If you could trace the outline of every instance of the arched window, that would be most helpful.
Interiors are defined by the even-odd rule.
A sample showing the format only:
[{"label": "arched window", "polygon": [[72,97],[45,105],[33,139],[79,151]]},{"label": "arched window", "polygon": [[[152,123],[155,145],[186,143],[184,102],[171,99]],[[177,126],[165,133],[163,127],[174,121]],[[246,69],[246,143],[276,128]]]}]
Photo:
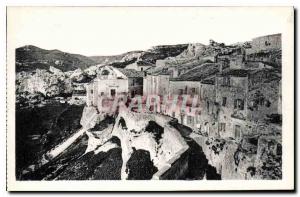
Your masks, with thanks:
[{"label": "arched window", "polygon": [[109,75],[109,71],[107,70],[103,70],[101,74],[102,75]]}]

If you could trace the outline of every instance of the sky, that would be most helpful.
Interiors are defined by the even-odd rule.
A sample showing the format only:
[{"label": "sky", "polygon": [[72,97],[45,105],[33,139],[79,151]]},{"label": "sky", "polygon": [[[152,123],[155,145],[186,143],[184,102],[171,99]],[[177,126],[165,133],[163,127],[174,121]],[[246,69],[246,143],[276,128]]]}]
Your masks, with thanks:
[{"label": "sky", "polygon": [[167,7],[57,7],[9,7],[7,15],[8,40],[8,44],[12,44],[16,47],[20,47],[26,45],[34,45],[46,49],[56,49],[67,52],[90,56],[95,55],[115,55],[134,50],[145,50],[157,45],[171,44],[198,43],[208,44],[209,39],[230,44],[242,41],[248,41],[255,37],[265,35],[277,33],[281,33],[288,19],[283,13],[286,8],[260,8],[256,7],[248,8],[244,7],[228,8],[221,7],[217,8],[207,7],[179,7],[175,8]]}]

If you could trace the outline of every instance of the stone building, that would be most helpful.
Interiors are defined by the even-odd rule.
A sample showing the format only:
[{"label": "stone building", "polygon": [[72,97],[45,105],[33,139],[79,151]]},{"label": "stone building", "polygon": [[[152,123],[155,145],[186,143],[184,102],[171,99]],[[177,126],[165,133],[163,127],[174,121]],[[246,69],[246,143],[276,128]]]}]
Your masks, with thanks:
[{"label": "stone building", "polygon": [[249,79],[247,99],[248,110],[247,119],[253,121],[259,121],[268,119],[268,116],[272,115],[281,116],[281,80],[280,73],[273,69],[262,69],[260,70],[256,70],[249,72]]},{"label": "stone building", "polygon": [[155,65],[149,62],[142,60],[144,61],[138,61],[133,63],[126,66],[125,69],[133,69],[137,71],[141,71],[141,72],[145,71],[150,68],[154,67]]},{"label": "stone building", "polygon": [[246,101],[248,89],[248,71],[241,69],[231,70],[221,73],[216,76],[216,102],[219,106],[218,119],[218,128],[217,132],[220,137],[228,137],[241,138],[242,126],[241,122],[246,120],[247,107],[246,106],[247,101]]},{"label": "stone building", "polygon": [[236,139],[239,139],[246,135],[250,135],[257,134],[258,130],[256,129],[259,124],[263,124],[267,122],[280,123],[281,114],[281,105],[280,75],[273,69],[266,69],[252,70],[239,69],[235,70],[231,70],[221,73],[216,76],[216,103],[219,107],[218,112],[218,128],[217,132],[220,137],[232,137]]},{"label": "stone building", "polygon": [[87,105],[90,106],[90,105],[97,106],[101,96],[105,96],[109,98],[112,98],[116,96],[120,96],[133,97],[136,95],[142,95],[143,89],[143,73],[132,69],[118,69],[111,66],[105,66],[100,69],[97,76],[87,87]]},{"label": "stone building", "polygon": [[281,41],[281,34],[275,34],[271,35],[263,36],[252,39],[251,44],[251,48],[247,48],[246,50],[248,54],[251,53],[256,53],[260,51],[269,50],[273,50],[280,49],[280,51],[282,46]]},{"label": "stone building", "polygon": [[218,136],[217,133],[217,129],[218,113],[219,107],[216,103],[216,91],[215,80],[203,80],[200,84],[199,103],[198,108],[197,119],[197,123],[196,127],[198,128],[201,133],[205,133],[210,136]]},{"label": "stone building", "polygon": [[170,76],[167,74],[162,73],[160,74],[152,75],[148,75],[143,78],[143,95],[160,95],[158,96],[168,95],[169,93],[169,80]]}]

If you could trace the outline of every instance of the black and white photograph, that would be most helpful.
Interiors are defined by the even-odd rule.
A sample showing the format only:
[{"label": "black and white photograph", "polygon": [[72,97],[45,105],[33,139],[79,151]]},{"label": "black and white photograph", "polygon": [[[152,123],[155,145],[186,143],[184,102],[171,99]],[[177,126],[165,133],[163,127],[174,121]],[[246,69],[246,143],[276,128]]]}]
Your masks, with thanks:
[{"label": "black and white photograph", "polygon": [[[209,190],[213,188],[242,190],[247,189],[291,189],[294,182],[294,133],[293,94],[294,90],[293,39],[294,11],[292,7],[29,7],[7,7],[8,93],[8,183],[10,190],[27,190],[26,184],[45,184],[36,190],[49,190],[45,185],[53,183],[57,190],[63,190],[61,184],[95,184],[87,190],[107,190],[101,183],[130,185],[143,183],[143,190],[161,188],[168,183],[167,190],[184,190],[185,185],[190,190]],[[67,190],[84,190],[82,185]]]}]

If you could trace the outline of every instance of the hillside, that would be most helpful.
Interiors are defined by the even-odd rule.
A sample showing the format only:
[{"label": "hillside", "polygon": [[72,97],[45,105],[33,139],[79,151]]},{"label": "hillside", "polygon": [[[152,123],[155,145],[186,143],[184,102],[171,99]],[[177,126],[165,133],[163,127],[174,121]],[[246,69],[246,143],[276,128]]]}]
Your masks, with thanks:
[{"label": "hillside", "polygon": [[35,46],[29,45],[24,46],[16,49],[16,72],[20,72],[22,71],[29,72],[34,70],[39,69],[49,70],[50,66],[57,68],[64,72],[69,71],[75,70],[79,68],[83,70],[88,68],[91,66],[99,64],[108,64],[119,68],[123,68],[127,65],[133,63],[138,60],[144,60],[149,62],[155,64],[156,60],[163,59],[176,56],[183,52],[187,48],[188,44],[180,44],[178,45],[172,45],[156,46],[148,50],[144,51],[132,51],[117,55],[107,56],[93,56],[89,57],[77,54],[72,54],[68,53],[58,50],[46,50]]},{"label": "hillside", "polygon": [[29,45],[25,45],[27,46],[21,47],[16,49],[16,72],[25,71],[30,71],[34,70],[38,68],[40,69],[44,69],[48,70],[50,66],[57,68],[63,71],[67,71],[74,70],[78,68],[84,69],[96,64],[92,59],[82,55],[76,54],[72,54],[64,52],[57,50],[47,50],[39,48],[35,46]]},{"label": "hillside", "polygon": [[89,58],[96,62],[98,64],[113,62],[125,61],[128,60],[132,59],[132,58],[140,55],[143,51],[131,51],[129,52],[123,53],[123,54],[107,56],[90,56]]}]

